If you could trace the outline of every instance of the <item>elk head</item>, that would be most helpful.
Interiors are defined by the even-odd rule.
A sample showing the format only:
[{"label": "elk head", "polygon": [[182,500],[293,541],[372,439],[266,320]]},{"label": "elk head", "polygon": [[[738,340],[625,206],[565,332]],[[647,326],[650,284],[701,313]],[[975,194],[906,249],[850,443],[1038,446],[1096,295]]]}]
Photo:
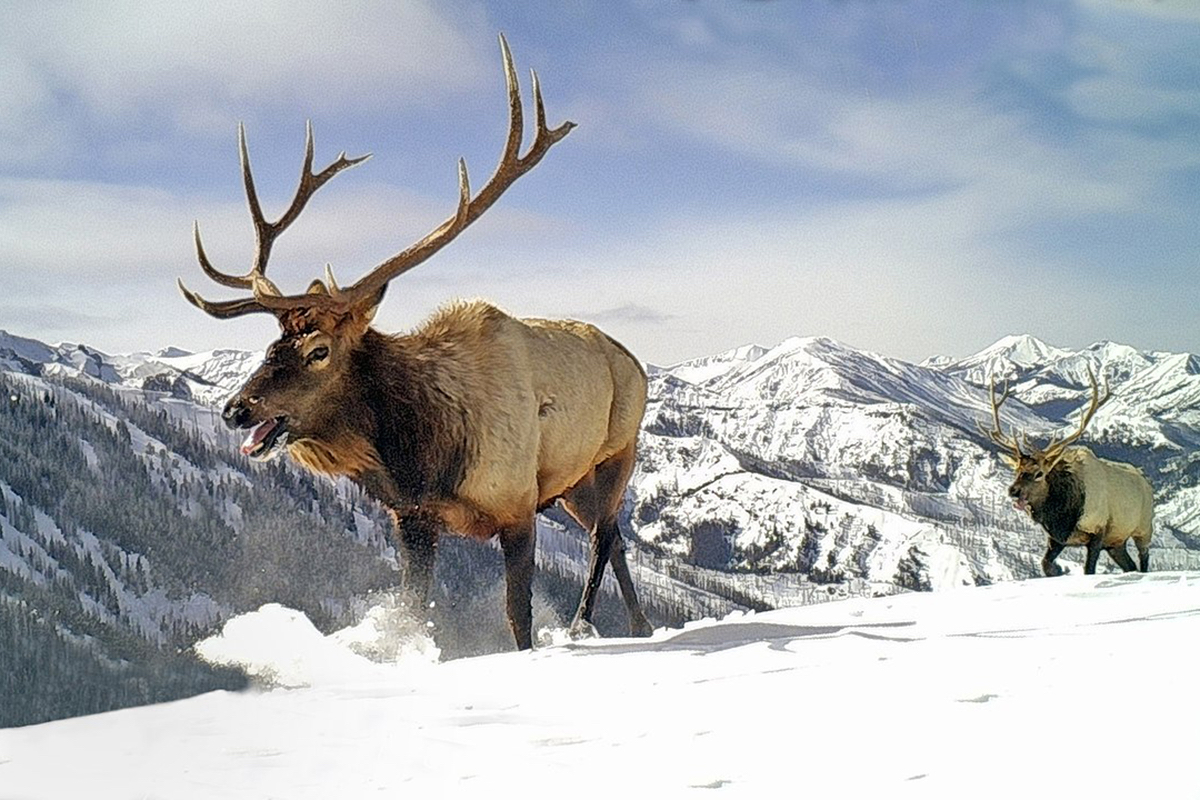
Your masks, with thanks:
[{"label": "elk head", "polygon": [[1112,395],[1107,385],[1103,396],[1100,395],[1095,375],[1089,366],[1088,372],[1092,390],[1090,404],[1082,415],[1078,430],[1061,440],[1053,439],[1043,448],[1032,447],[1026,435],[1014,429],[1011,435],[1003,433],[998,410],[1009,395],[1008,386],[997,399],[994,376],[990,382],[989,395],[992,411],[992,425],[990,430],[981,426],[981,431],[1002,448],[1001,457],[1015,470],[1016,478],[1007,491],[1018,509],[1028,512],[1040,508],[1049,494],[1048,477],[1065,455],[1067,448],[1082,436],[1095,413]]},{"label": "elk head", "polygon": [[428,259],[486,211],[510,185],[536,165],[548,150],[575,126],[568,121],[551,130],[546,124],[544,105],[536,73],[531,73],[535,106],[535,141],[522,156],[523,112],[516,75],[508,45],[502,34],[500,42],[509,100],[509,128],[505,147],[495,172],[484,187],[472,197],[465,160],[458,163],[459,199],[455,213],[423,238],[373,268],[355,284],[340,288],[327,265],[324,281],[314,280],[304,294],[283,295],[265,273],[273,241],[297,218],[314,192],[338,173],[369,158],[369,154],[347,159],[344,152],[320,173],[313,173],[313,130],[308,125],[305,158],[298,188],[289,208],[273,223],[265,219],[254,188],[243,126],[239,126],[239,144],[244,185],[256,235],[256,250],[250,271],[242,276],[217,271],[208,260],[196,225],[194,235],[198,261],[204,273],[221,285],[251,291],[251,297],[226,301],[208,301],[178,283],[186,299],[210,315],[223,319],[258,312],[275,314],[283,335],[268,348],[264,362],[224,408],[223,417],[229,427],[250,430],[241,450],[251,457],[268,458],[289,440],[320,439],[336,428],[339,397],[357,351],[390,280]]}]

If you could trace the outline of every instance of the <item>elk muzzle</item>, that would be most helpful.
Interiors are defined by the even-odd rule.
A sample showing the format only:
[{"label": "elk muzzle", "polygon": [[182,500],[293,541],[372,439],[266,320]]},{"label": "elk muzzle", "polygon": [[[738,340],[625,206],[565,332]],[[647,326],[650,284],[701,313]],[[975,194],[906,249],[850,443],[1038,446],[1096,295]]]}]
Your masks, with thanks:
[{"label": "elk muzzle", "polygon": [[283,415],[268,416],[265,420],[255,421],[256,407],[262,403],[262,398],[257,396],[245,397],[239,394],[227,403],[222,413],[222,418],[230,429],[251,429],[240,447],[242,454],[258,460],[265,460],[274,455],[287,441],[287,417]]},{"label": "elk muzzle", "polygon": [[250,426],[252,411],[249,403],[240,394],[228,400],[222,412],[222,419],[230,429],[241,429]]}]

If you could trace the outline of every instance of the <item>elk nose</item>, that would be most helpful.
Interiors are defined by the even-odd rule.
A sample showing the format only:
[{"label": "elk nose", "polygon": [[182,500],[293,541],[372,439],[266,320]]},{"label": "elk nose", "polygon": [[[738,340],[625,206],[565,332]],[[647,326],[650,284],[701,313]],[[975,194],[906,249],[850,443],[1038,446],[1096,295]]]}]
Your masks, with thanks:
[{"label": "elk nose", "polygon": [[1014,498],[1018,497],[1019,493],[1019,489],[1014,485],[1009,487],[1008,492],[1010,496]]},{"label": "elk nose", "polygon": [[241,397],[235,397],[228,402],[225,406],[222,413],[222,417],[228,428],[235,429],[241,428],[247,426],[250,413],[250,409]]}]

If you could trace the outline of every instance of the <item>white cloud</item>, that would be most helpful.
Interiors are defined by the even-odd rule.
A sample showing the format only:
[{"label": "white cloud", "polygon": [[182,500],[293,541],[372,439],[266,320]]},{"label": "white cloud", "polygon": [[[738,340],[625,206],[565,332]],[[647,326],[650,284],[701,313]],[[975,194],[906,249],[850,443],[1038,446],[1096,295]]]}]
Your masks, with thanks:
[{"label": "white cloud", "polygon": [[[286,107],[298,100],[316,112],[370,110],[385,102],[390,113],[400,106],[437,104],[472,87],[494,72],[494,63],[485,59],[477,42],[495,38],[480,6],[459,2],[453,7],[427,1],[337,3],[272,1],[252,3],[190,0],[167,4],[143,0],[98,4],[17,2],[6,5],[4,26],[0,26],[0,76],[5,87],[0,104],[0,134],[10,146],[1,158],[11,164],[26,164],[46,149],[38,146],[39,137],[80,138],[89,133],[65,106],[78,105],[90,113],[82,125],[117,125],[134,134],[147,124],[168,124],[189,133],[224,130],[233,109]],[[13,142],[26,144],[21,152],[12,152]]]},{"label": "white cloud", "polygon": [[1183,22],[1200,23],[1200,5],[1192,0],[1077,0],[1080,6],[1094,11],[1109,12],[1154,17],[1174,22]]},{"label": "white cloud", "polygon": [[[1152,214],[1156,220],[1194,226],[1186,205],[1163,203],[1162,175],[1200,162],[1190,138],[1140,135],[1135,124],[1197,106],[1193,89],[1156,87],[1143,80],[1152,41],[1116,39],[1112,28],[1026,23],[987,53],[945,66],[930,56],[931,80],[892,81],[880,92],[854,36],[883,6],[845,3],[825,31],[772,28],[758,14],[683,3],[678,18],[651,12],[670,44],[646,48],[637,36],[570,39],[571,52],[533,61],[574,60],[579,73],[548,81],[550,116],[584,123],[562,148],[579,181],[630,178],[627,187],[600,187],[631,209],[600,208],[602,223],[578,215],[569,227],[545,198],[532,194],[545,216],[502,202],[434,262],[399,280],[379,318],[383,329],[405,329],[448,297],[483,295],[519,314],[590,317],[651,361],[665,363],[757,340],[765,345],[797,333],[827,334],[889,354],[919,358],[939,351],[966,354],[1017,328],[1064,344],[1112,337],[1169,349],[1186,334],[1156,313],[1184,293],[1135,283],[1145,264],[1131,264],[1129,278],[1105,277],[1054,239],[1055,224],[1093,217]],[[493,43],[495,33],[479,6],[426,4],[331,6],[127,3],[106,6],[18,4],[27,31],[0,30],[0,79],[12,77],[13,89],[0,95],[0,137],[23,170],[38,162],[55,170],[55,153],[93,154],[85,125],[97,117],[130,127],[117,154],[134,164],[174,141],[139,127],[148,113],[183,131],[221,137],[220,190],[152,189],[84,181],[10,180],[0,183],[0,289],[20,282],[47,307],[99,308],[136,318],[120,334],[132,347],[258,345],[271,320],[218,323],[185,306],[174,290],[175,275],[207,292],[191,251],[191,221],[199,218],[210,255],[221,269],[243,271],[253,244],[236,171],[230,107],[247,121],[261,187],[271,217],[289,198],[300,144],[267,146],[272,129],[258,119],[303,98],[305,107],[370,111],[375,103],[434,103],[477,84],[502,113]],[[393,146],[371,133],[380,157],[327,187],[277,248],[271,273],[287,290],[299,290],[330,260],[344,283],[427,231],[452,211],[455,200],[452,155],[437,196],[384,186]],[[720,169],[779,170],[781,185],[698,200],[682,212],[665,200],[717,160]],[[1009,74],[1081,116],[1078,131],[1045,130],[1059,121],[982,90],[983,72],[1000,62]],[[476,185],[488,174],[498,142],[473,128],[463,133]],[[58,118],[63,91],[85,105],[84,117]],[[318,165],[341,144],[318,124]],[[809,174],[842,191],[835,197],[802,187]],[[667,164],[642,161],[650,150],[677,156]],[[1083,3],[1088,12],[1113,4]],[[143,20],[156,17],[153,37]]]}]

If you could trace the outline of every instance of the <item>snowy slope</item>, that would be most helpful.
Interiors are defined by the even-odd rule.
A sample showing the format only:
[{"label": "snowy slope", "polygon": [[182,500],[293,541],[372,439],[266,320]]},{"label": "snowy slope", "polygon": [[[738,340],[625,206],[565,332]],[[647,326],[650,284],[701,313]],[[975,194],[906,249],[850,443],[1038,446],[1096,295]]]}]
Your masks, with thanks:
[{"label": "snowy slope", "polygon": [[612,796],[611,791],[671,797],[722,791],[724,796],[922,797],[1195,797],[1200,787],[1194,764],[1200,697],[1161,676],[1191,662],[1200,607],[1200,573],[1162,573],[1146,575],[1073,577],[843,602],[700,622],[644,640],[603,640],[436,664],[413,650],[384,665],[358,657],[338,636],[322,637],[302,617],[276,606],[231,621],[220,644],[227,654],[266,655],[293,687],[237,694],[213,693],[182,701],[0,732],[0,796],[15,798],[283,798]]}]

